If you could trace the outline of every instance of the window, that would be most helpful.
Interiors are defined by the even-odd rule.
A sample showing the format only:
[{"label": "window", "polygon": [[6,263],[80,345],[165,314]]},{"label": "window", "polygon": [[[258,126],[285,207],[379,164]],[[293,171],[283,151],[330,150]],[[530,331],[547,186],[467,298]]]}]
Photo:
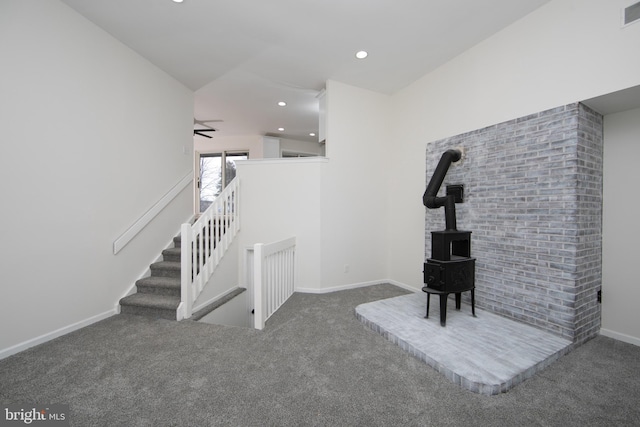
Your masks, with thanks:
[{"label": "window", "polygon": [[248,159],[248,152],[244,151],[226,151],[219,153],[207,153],[199,154],[198,169],[198,183],[197,181],[199,195],[198,200],[198,212],[204,212],[208,207],[236,175],[236,161]]}]

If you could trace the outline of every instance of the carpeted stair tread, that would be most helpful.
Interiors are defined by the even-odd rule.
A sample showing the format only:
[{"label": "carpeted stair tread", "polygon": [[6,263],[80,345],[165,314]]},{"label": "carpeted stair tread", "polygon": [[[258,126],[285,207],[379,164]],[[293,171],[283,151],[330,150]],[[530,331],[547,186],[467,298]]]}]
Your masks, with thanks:
[{"label": "carpeted stair tread", "polygon": [[176,312],[181,300],[181,261],[180,235],[174,238],[174,247],[162,250],[163,261],[150,264],[151,276],[136,280],[136,287],[137,293],[125,297],[120,300],[121,313],[145,316],[152,318],[160,318],[176,320]]},{"label": "carpeted stair tread", "polygon": [[181,297],[181,282],[180,278],[174,277],[150,276],[136,281],[137,293],[172,296]]},{"label": "carpeted stair tread", "polygon": [[180,270],[181,266],[181,262],[169,261],[160,261],[150,265],[151,269],[156,269],[175,270]]},{"label": "carpeted stair tread", "polygon": [[[162,253],[163,261],[150,264],[151,276],[136,281],[137,293],[120,299],[121,313],[140,315],[155,318],[159,317],[176,320],[176,310],[180,304],[181,294],[181,234],[173,238],[174,247],[164,249]],[[205,243],[211,251],[216,245],[216,234],[224,231],[225,227],[220,224],[210,229],[209,239]],[[202,242],[198,241],[193,247],[198,257]]]},{"label": "carpeted stair tread", "polygon": [[[169,248],[162,251],[163,259],[164,261],[173,262],[181,262],[181,247],[175,248]],[[196,253],[198,257],[201,252],[200,248],[196,248]],[[210,245],[209,249],[210,251],[216,247],[215,242],[212,247]]]},{"label": "carpeted stair tread", "polygon": [[150,276],[138,280],[136,283],[137,286],[143,285],[144,286],[152,286],[170,288],[180,288],[181,285],[180,278],[168,277],[154,276]]},{"label": "carpeted stair tread", "polygon": [[[176,248],[180,248],[181,246],[181,236],[177,236],[173,238],[174,245]],[[208,240],[210,241],[213,237],[215,241],[216,240],[215,237],[217,237],[217,232],[210,232]]]},{"label": "carpeted stair tread", "polygon": [[123,298],[119,301],[121,306],[133,306],[153,308],[157,309],[176,310],[180,303],[180,297],[171,296],[140,293],[136,293]]},{"label": "carpeted stair tread", "polygon": [[173,248],[168,248],[163,250],[162,253],[163,255],[167,254],[174,255],[180,255],[181,253],[181,248],[179,247],[175,247]]},{"label": "carpeted stair tread", "polygon": [[162,262],[157,262],[150,265],[151,276],[160,276],[169,277],[180,278],[181,274],[181,262],[165,261],[160,261]]}]

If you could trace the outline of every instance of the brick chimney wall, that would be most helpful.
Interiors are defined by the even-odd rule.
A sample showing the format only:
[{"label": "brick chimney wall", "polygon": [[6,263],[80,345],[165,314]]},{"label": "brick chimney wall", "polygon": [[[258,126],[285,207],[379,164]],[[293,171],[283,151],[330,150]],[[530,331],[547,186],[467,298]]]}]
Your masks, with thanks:
[{"label": "brick chimney wall", "polygon": [[[603,117],[582,104],[574,103],[427,144],[427,183],[442,153],[449,148],[464,148],[463,162],[451,166],[440,191],[443,196],[447,184],[464,184],[465,202],[456,206],[459,230],[472,231],[471,256],[476,258],[476,303],[478,307],[539,327],[580,343],[596,335],[600,328],[600,305],[596,299],[601,286],[603,131]],[[425,259],[430,256],[431,231],[444,229],[444,210],[426,211],[425,246]]]}]

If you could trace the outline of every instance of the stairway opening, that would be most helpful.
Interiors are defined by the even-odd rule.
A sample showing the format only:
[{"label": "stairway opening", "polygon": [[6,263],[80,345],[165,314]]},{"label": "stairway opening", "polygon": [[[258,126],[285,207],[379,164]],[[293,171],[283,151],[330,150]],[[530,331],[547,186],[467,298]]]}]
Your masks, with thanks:
[{"label": "stairway opening", "polygon": [[222,298],[219,303],[217,302],[216,306],[206,312],[207,308],[201,310],[202,314],[196,313],[193,315],[194,320],[205,323],[242,327],[252,327],[252,322],[251,305],[249,299],[249,293],[241,288],[228,299]]}]

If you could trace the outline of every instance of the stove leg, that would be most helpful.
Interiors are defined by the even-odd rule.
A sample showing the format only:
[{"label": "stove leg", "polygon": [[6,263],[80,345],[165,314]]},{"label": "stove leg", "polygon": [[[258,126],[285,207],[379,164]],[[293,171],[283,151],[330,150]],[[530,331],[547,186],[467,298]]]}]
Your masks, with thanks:
[{"label": "stove leg", "polygon": [[475,292],[473,288],[471,290],[471,301],[472,313],[473,317],[476,317],[475,312]]},{"label": "stove leg", "polygon": [[442,294],[444,295],[440,295],[440,318],[441,326],[445,327],[446,323],[446,314],[447,306],[448,294]]},{"label": "stove leg", "polygon": [[426,314],[425,318],[428,319],[429,313],[430,298],[430,294],[428,292],[427,294],[427,299],[426,310]]}]

